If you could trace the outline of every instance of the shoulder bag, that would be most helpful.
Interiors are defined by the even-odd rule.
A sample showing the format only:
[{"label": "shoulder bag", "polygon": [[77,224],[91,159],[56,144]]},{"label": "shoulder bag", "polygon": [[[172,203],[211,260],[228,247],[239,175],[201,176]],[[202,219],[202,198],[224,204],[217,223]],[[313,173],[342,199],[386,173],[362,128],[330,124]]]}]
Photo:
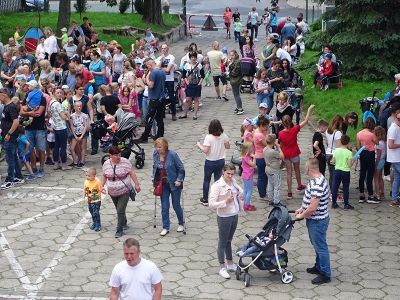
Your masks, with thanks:
[{"label": "shoulder bag", "polygon": [[[153,195],[162,197],[163,191],[163,173],[161,168],[160,173],[160,175],[158,180],[156,181],[154,186]],[[165,160],[163,163],[163,170],[165,167]]]},{"label": "shoulder bag", "polygon": [[[136,192],[133,186],[131,185],[129,188],[128,186],[123,180],[116,176],[116,165],[114,165],[113,169],[114,173],[114,177],[115,177],[121,181],[125,186],[125,187],[129,189],[129,198],[133,201],[137,200],[135,199],[136,195]],[[110,163],[111,165],[111,162]]]}]

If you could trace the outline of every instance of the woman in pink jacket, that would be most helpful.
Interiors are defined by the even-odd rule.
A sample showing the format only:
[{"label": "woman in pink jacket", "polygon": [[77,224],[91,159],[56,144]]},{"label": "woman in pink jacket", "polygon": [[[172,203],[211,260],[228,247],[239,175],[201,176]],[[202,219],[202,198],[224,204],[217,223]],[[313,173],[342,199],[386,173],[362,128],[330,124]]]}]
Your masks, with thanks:
[{"label": "woman in pink jacket", "polygon": [[[219,235],[217,254],[220,265],[220,269],[219,273],[223,278],[228,279],[230,278],[228,271],[236,272],[237,265],[233,263],[231,242],[238,223],[238,216],[240,211],[243,211],[243,191],[236,181],[233,177],[235,173],[235,166],[230,163],[224,165],[222,177],[211,186],[211,191],[209,197],[209,208],[217,210],[217,219]],[[226,257],[227,264],[225,264],[225,255]]]}]

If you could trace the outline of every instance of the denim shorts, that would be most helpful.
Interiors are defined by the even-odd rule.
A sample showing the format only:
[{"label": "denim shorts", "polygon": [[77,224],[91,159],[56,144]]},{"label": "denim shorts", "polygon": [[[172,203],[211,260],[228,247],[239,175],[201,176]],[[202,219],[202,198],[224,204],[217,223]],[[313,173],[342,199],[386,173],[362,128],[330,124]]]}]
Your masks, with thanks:
[{"label": "denim shorts", "polygon": [[290,158],[283,160],[287,163],[296,163],[300,161],[300,157],[299,155],[292,158]]},{"label": "denim shorts", "polygon": [[30,150],[36,149],[38,151],[45,152],[46,146],[46,134],[47,136],[46,130],[26,130],[26,136],[30,144]]}]

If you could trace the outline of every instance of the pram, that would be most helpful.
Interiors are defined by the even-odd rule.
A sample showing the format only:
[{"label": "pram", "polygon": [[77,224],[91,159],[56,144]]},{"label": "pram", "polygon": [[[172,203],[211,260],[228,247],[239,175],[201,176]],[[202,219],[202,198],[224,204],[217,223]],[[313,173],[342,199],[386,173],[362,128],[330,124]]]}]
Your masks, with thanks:
[{"label": "pram", "polygon": [[[274,206],[270,213],[267,221],[263,228],[263,231],[259,232],[254,238],[246,234],[248,241],[247,246],[255,246],[258,251],[240,257],[235,274],[238,281],[242,273],[245,273],[243,278],[245,287],[249,287],[251,275],[248,272],[251,265],[255,265],[259,270],[267,270],[272,273],[280,272],[282,283],[287,284],[292,282],[293,278],[293,273],[286,269],[288,266],[288,253],[282,246],[285,242],[289,240],[293,225],[295,221],[292,220],[286,207],[281,205]],[[273,237],[268,242],[264,242],[266,236],[268,236],[272,231]],[[248,264],[244,263],[244,259],[252,258]],[[241,250],[245,250],[242,246]]]},{"label": "pram", "polygon": [[[241,59],[241,72],[243,76],[243,77],[240,87],[240,92],[244,94],[245,90],[249,90],[250,94],[256,93],[253,84],[253,79],[256,72],[256,64],[254,60],[250,58],[245,57]],[[243,78],[248,77],[252,78],[250,79],[252,80],[247,80]]]},{"label": "pram", "polygon": [[[128,159],[132,152],[135,156],[135,165],[137,169],[143,168],[145,159],[145,154],[144,150],[135,140],[135,130],[139,125],[135,118],[133,113],[129,112],[125,112],[121,109],[118,109],[116,113],[116,118],[118,126],[116,132],[111,132],[113,131],[107,129],[108,125],[104,120],[99,120],[94,123],[91,128],[92,134],[94,138],[99,140],[103,137],[108,133],[110,136],[110,143],[113,145],[117,145],[121,150],[121,156]],[[102,157],[101,163],[103,164],[109,158],[109,154]]]},{"label": "pram", "polygon": [[178,70],[175,70],[174,75],[174,93],[177,101],[176,106],[178,108],[182,111],[184,108],[183,106],[186,96],[185,94],[186,84],[184,80],[182,72]]},{"label": "pram", "polygon": [[360,107],[363,113],[370,111],[374,115],[376,120],[379,120],[381,111],[381,107],[385,101],[381,100],[377,97],[376,98],[377,93],[383,91],[380,89],[375,89],[374,88],[372,97],[366,97],[359,101],[360,105]]}]

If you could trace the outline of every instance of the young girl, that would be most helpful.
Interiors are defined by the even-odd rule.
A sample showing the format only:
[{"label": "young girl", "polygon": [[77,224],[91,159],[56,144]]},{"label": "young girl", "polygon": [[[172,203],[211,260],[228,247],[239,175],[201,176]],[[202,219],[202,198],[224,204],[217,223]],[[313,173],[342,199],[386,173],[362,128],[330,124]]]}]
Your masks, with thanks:
[{"label": "young girl", "polygon": [[105,77],[106,83],[107,85],[111,83],[112,81],[112,71],[111,69],[112,65],[111,67],[112,63],[111,60],[105,60]]},{"label": "young girl", "polygon": [[383,179],[382,174],[386,159],[386,133],[383,127],[378,126],[373,129],[378,141],[378,143],[375,147],[376,159],[374,176],[375,192],[375,198],[378,200],[382,200],[384,196],[384,183]]},{"label": "young girl", "polygon": [[242,167],[243,171],[242,172],[243,187],[244,199],[244,211],[254,211],[257,209],[251,203],[251,197],[253,188],[253,184],[254,168],[256,165],[256,159],[254,153],[253,147],[253,143],[248,141],[243,144],[241,149]]},{"label": "young girl", "polygon": [[253,143],[253,139],[254,129],[253,122],[251,119],[247,118],[243,121],[242,126],[242,131],[243,129],[242,135],[243,141],[244,143],[249,142]]},{"label": "young girl", "polygon": [[230,39],[231,38],[230,29],[232,18],[232,12],[230,7],[226,7],[226,8],[223,15],[224,23],[226,27],[226,39]]},{"label": "young girl", "polygon": [[268,107],[268,114],[271,109],[272,109],[273,105],[273,103],[269,103],[269,94],[271,87],[269,83],[269,79],[267,77],[267,70],[263,68],[262,68],[258,70],[256,77],[253,82],[253,85],[256,93],[257,93],[256,97],[257,105],[258,106],[262,103],[267,103]]},{"label": "young girl", "polygon": [[208,56],[204,56],[203,61],[203,68],[205,76],[204,78],[205,84],[205,86],[211,86],[210,79],[211,70]]},{"label": "young girl", "polygon": [[[131,89],[127,86],[126,86],[121,89],[120,90],[119,97],[118,95],[123,110],[127,112],[132,112],[133,110],[132,104]],[[136,97],[136,92],[135,94],[133,90],[133,92]]]},{"label": "young girl", "polygon": [[[73,163],[70,165],[80,168],[84,166],[85,161],[86,147],[88,127],[88,115],[82,112],[82,102],[77,100],[74,104],[74,108],[75,112],[71,114],[70,121],[70,128],[71,126],[73,136],[70,147],[71,147],[71,152],[73,159]],[[76,153],[78,143],[81,149],[80,153]]]}]

